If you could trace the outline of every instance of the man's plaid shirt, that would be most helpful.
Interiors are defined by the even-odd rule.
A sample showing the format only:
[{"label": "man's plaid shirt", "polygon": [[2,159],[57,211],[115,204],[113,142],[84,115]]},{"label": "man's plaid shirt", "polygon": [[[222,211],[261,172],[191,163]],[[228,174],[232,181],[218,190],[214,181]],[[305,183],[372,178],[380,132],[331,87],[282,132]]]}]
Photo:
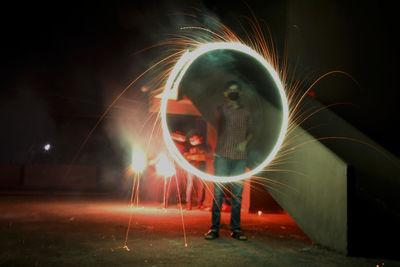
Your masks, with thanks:
[{"label": "man's plaid shirt", "polygon": [[249,111],[240,106],[237,108],[233,107],[229,102],[222,105],[217,108],[217,127],[218,135],[217,142],[215,150],[215,154],[221,157],[237,160],[241,160],[247,158],[247,151],[241,152],[237,151],[237,146],[246,139],[247,136],[251,127],[251,117]]}]

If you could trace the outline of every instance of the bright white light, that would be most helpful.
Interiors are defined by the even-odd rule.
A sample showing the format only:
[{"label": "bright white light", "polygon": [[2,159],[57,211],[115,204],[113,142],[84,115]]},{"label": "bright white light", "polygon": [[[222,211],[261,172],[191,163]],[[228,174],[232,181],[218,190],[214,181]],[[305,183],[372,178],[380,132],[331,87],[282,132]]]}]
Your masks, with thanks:
[{"label": "bright white light", "polygon": [[133,171],[138,172],[142,172],[146,167],[146,158],[144,154],[141,150],[137,149],[135,149],[132,154],[132,167]]},{"label": "bright white light", "polygon": [[[279,150],[283,142],[286,133],[288,121],[288,108],[287,99],[282,84],[278,75],[271,65],[260,55],[255,51],[249,47],[241,43],[233,42],[216,42],[202,45],[193,51],[185,53],[176,64],[172,70],[165,87],[162,98],[160,109],[163,135],[164,141],[170,153],[178,164],[186,170],[195,175],[207,180],[219,182],[230,182],[251,177],[264,169],[271,161]],[[282,124],[279,135],[271,152],[260,165],[248,172],[241,175],[233,176],[215,176],[201,171],[193,166],[188,162],[185,159],[174,144],[169,131],[166,118],[168,98],[176,92],[184,75],[192,63],[200,56],[211,51],[218,50],[220,49],[226,49],[244,53],[258,61],[268,72],[272,77],[280,95],[282,110]]]},{"label": "bright white light", "polygon": [[43,148],[45,151],[49,151],[51,149],[51,145],[50,144],[46,144]]},{"label": "bright white light", "polygon": [[156,169],[157,173],[161,175],[166,177],[170,177],[174,175],[175,173],[175,169],[174,165],[167,157],[163,152],[162,154],[160,154],[158,162],[156,165]]}]

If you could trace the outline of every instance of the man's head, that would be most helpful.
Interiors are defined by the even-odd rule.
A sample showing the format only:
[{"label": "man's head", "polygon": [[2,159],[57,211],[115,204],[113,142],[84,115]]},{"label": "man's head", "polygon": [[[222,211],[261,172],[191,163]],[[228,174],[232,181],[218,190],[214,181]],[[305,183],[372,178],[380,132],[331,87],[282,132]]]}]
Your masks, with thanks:
[{"label": "man's head", "polygon": [[226,85],[224,93],[224,96],[228,98],[232,101],[238,101],[240,97],[242,94],[241,87],[239,83],[235,81],[229,81]]}]

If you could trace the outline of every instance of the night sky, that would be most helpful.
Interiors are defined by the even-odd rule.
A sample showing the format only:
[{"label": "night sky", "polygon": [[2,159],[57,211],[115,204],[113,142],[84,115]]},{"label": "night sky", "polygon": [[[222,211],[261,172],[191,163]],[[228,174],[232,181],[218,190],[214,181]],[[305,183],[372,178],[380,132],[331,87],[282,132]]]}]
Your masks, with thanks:
[{"label": "night sky", "polygon": [[[146,69],[157,56],[158,50],[135,54],[140,50],[163,40],[167,34],[176,32],[178,26],[191,21],[176,14],[190,11],[192,7],[200,7],[209,14],[213,14],[241,34],[236,20],[239,15],[250,15],[246,5],[240,1],[144,1],[140,3],[133,1],[86,3],[55,2],[51,5],[38,3],[26,5],[18,3],[2,7],[1,25],[2,47],[1,79],[0,83],[1,107],[0,122],[2,126],[1,141],[4,147],[1,160],[7,162],[7,154],[17,149],[26,150],[39,139],[54,138],[60,130],[59,120],[71,117],[88,120],[87,125],[93,125],[96,119],[116,95],[139,74]],[[394,40],[398,32],[394,8],[375,1],[323,1],[328,4],[323,7],[317,4],[311,5],[306,1],[247,1],[258,17],[267,21],[279,47],[283,50],[285,39],[294,28],[306,38],[313,35],[320,42],[311,41],[310,46],[320,47],[316,54],[287,59],[291,63],[297,63],[302,75],[321,73],[337,67],[352,74],[361,86],[349,91],[342,90],[325,92],[316,88],[317,98],[326,105],[335,102],[352,102],[355,108],[334,109],[339,115],[393,153],[399,155],[399,139],[395,128],[398,120],[397,51]],[[346,29],[340,44],[323,41],[329,39],[329,29]],[[140,99],[140,83],[125,96],[131,100]],[[289,13],[291,3],[304,3],[298,14]],[[328,26],[325,30],[317,23],[323,19]],[[318,57],[318,53],[330,55],[326,59]],[[81,141],[86,129],[76,139]],[[297,25],[292,22],[300,17]],[[340,32],[335,32],[335,36],[341,36]]]}]

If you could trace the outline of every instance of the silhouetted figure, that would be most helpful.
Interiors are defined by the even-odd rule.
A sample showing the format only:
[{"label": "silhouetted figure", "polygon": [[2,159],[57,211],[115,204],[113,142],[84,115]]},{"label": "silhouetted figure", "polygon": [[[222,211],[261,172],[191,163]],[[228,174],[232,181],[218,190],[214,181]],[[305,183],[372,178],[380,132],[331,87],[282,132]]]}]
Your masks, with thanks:
[{"label": "silhouetted figure", "polygon": [[[217,128],[217,142],[215,150],[214,167],[214,174],[217,176],[235,176],[245,173],[247,162],[247,145],[253,136],[249,131],[251,128],[251,117],[249,111],[240,104],[239,100],[242,95],[241,87],[235,80],[227,83],[224,94],[228,101],[217,108],[216,116]],[[229,186],[231,194],[231,212],[230,229],[232,232],[232,237],[241,240],[247,240],[247,238],[240,229],[241,204],[243,187],[243,183],[237,182],[238,183],[219,184],[214,182],[214,199],[212,209],[212,224],[211,228],[205,235],[205,239],[211,240],[217,238],[220,227],[221,211],[221,206],[224,195],[224,186]]]},{"label": "silhouetted figure", "polygon": [[[206,163],[210,156],[210,150],[208,146],[204,143],[203,138],[200,134],[194,131],[190,131],[188,135],[188,140],[189,140],[187,152],[184,155],[187,160],[196,168],[204,172],[206,171]],[[190,173],[187,174],[186,203],[186,208],[191,211],[192,205],[192,195],[194,184],[195,182],[197,189],[197,208],[202,209],[205,195],[204,182],[198,177]]]}]

